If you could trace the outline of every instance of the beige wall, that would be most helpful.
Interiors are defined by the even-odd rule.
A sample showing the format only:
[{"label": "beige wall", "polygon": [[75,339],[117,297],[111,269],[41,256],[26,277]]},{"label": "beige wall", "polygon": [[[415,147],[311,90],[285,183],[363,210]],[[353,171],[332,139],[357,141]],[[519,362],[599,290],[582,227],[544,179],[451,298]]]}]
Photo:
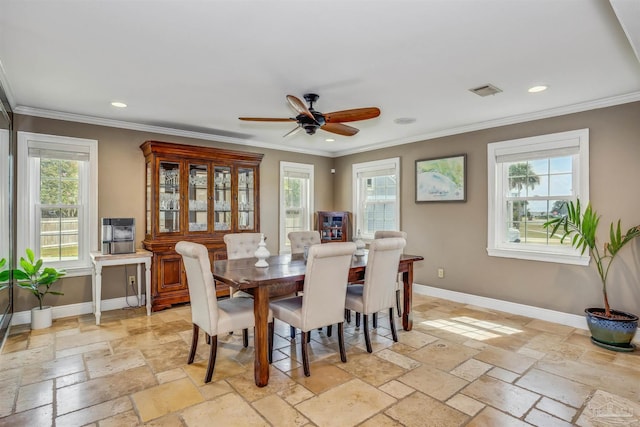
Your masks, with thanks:
[{"label": "beige wall", "polygon": [[[334,161],[330,158],[230,144],[121,129],[26,116],[16,115],[14,122],[14,130],[99,140],[99,188],[98,217],[134,217],[136,221],[136,235],[137,247],[142,247],[141,242],[144,238],[145,219],[144,214],[144,175],[145,167],[143,154],[139,147],[147,139],[264,153],[260,171],[260,189],[261,229],[267,237],[268,248],[273,254],[278,252],[279,166],[280,160],[315,164],[315,209],[332,209],[333,195],[331,191],[332,176],[330,172]],[[91,301],[91,276],[62,279],[54,288],[66,294],[62,296],[47,295],[45,303],[52,305],[63,305]],[[103,268],[103,299],[125,297],[126,276],[135,274],[135,265]],[[26,292],[18,290],[15,294],[16,312],[29,309],[34,305],[35,298]],[[129,297],[130,304],[136,305],[136,297]]]},{"label": "beige wall", "polygon": [[[261,228],[269,237],[269,251],[277,251],[279,160],[314,163],[316,182],[315,209],[351,210],[351,164],[359,162],[401,156],[401,228],[409,233],[407,252],[423,255],[426,261],[416,263],[415,282],[441,288],[571,313],[580,314],[586,306],[601,306],[600,288],[593,268],[492,257],[487,256],[487,171],[486,144],[492,142],[584,128],[590,128],[590,170],[591,200],[603,216],[602,221],[605,225],[620,216],[626,228],[640,223],[640,198],[638,194],[640,147],[640,102],[619,106],[457,135],[333,159],[274,150],[245,148],[241,146],[17,115],[15,122],[15,130],[97,139],[99,143],[99,216],[132,216],[136,218],[138,243],[143,239],[144,209],[144,159],[139,147],[142,142],[151,139],[265,153],[261,168]],[[467,153],[467,203],[415,203],[415,160],[459,153]],[[611,277],[610,296],[614,307],[636,313],[640,311],[640,240],[624,251]],[[49,304],[60,305],[91,301],[90,277],[63,279],[61,286],[64,297],[47,296]],[[119,267],[105,268],[103,299],[124,296],[125,276],[135,271],[130,265],[128,272]],[[32,296],[18,290],[16,311],[26,310],[33,305]],[[445,268],[445,279],[437,279],[437,267]],[[336,168],[335,176],[329,173],[332,167]]]},{"label": "beige wall", "polygon": [[[487,256],[487,143],[584,128],[590,128],[590,199],[602,216],[602,239],[607,238],[609,222],[621,218],[624,229],[640,224],[640,167],[640,102],[446,137],[343,157],[336,159],[336,209],[351,209],[351,164],[397,156],[401,156],[401,228],[409,234],[406,252],[424,255],[425,261],[416,264],[414,281],[420,284],[571,313],[580,314],[586,306],[602,306],[600,287],[594,266],[585,267],[493,257]],[[415,161],[420,159],[467,153],[467,203],[415,203]],[[611,303],[614,308],[640,313],[640,238],[617,259],[611,274],[609,288]],[[445,279],[437,278],[437,267],[445,268]]]}]

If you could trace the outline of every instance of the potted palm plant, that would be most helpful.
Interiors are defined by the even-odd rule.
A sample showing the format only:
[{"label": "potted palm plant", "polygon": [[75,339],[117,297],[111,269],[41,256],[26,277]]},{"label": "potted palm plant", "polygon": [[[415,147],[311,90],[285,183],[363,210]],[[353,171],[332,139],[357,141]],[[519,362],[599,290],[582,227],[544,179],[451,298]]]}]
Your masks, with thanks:
[{"label": "potted palm plant", "polygon": [[14,269],[13,274],[18,286],[31,292],[38,300],[39,306],[31,309],[31,329],[43,329],[51,326],[52,322],[52,310],[51,306],[43,306],[43,299],[48,294],[63,295],[63,293],[51,290],[51,286],[60,278],[64,276],[66,272],[50,267],[44,267],[42,259],[35,260],[34,252],[30,249],[26,249],[26,254],[27,258],[21,257],[19,262],[20,268]]},{"label": "potted palm plant", "polygon": [[571,244],[583,254],[588,250],[591,257],[594,261],[602,286],[604,308],[585,308],[588,326],[592,335],[591,339],[593,343],[602,347],[618,351],[633,351],[635,347],[631,342],[637,330],[638,324],[638,316],[628,313],[611,309],[609,304],[607,280],[610,269],[615,258],[623,247],[640,235],[640,225],[632,227],[625,233],[621,233],[621,221],[617,220],[617,226],[612,222],[610,226],[609,241],[598,247],[596,238],[600,217],[589,203],[583,213],[579,200],[566,202],[567,214],[550,220],[545,223],[543,227],[552,229],[551,237],[561,230],[561,242],[571,237]]}]

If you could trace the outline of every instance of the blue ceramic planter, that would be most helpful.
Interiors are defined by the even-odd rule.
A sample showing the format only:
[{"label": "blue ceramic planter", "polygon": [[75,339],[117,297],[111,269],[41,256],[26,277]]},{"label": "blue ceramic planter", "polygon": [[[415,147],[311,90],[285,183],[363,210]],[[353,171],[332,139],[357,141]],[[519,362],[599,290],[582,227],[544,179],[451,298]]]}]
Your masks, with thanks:
[{"label": "blue ceramic planter", "polygon": [[619,319],[610,319],[593,313],[603,313],[603,308],[587,308],[585,310],[588,327],[592,335],[592,342],[597,345],[615,351],[632,351],[636,348],[631,342],[637,330],[638,324],[638,316],[629,313],[613,310],[611,310],[611,313],[625,318]]}]

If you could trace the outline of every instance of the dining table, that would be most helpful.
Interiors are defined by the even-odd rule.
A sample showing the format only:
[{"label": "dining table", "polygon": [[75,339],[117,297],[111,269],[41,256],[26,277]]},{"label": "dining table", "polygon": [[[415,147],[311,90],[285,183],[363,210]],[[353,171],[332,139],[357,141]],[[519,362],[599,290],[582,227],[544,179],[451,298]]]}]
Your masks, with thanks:
[{"label": "dining table", "polygon": [[[237,290],[241,290],[252,295],[254,300],[255,330],[254,340],[255,350],[254,373],[255,384],[259,387],[265,387],[268,383],[269,377],[268,318],[270,297],[277,295],[278,289],[286,288],[290,289],[292,284],[296,284],[298,290],[302,291],[306,269],[306,263],[303,254],[286,254],[267,257],[268,267],[255,267],[256,258],[248,258],[229,260],[214,260],[212,273],[216,282],[223,283]],[[413,323],[413,316],[411,310],[412,300],[413,266],[414,262],[423,260],[423,256],[402,254],[397,271],[402,274],[403,285],[403,304],[402,321],[403,329],[408,331],[412,329]],[[348,278],[349,283],[363,282],[365,274],[368,250],[363,256],[353,256]]]}]

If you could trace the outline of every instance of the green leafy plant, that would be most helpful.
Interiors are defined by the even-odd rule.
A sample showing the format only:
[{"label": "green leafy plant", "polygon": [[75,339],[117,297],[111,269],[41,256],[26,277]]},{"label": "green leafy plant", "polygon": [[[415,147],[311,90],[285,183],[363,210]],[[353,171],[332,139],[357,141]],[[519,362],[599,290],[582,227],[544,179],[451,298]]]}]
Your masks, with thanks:
[{"label": "green leafy plant", "polygon": [[562,231],[561,242],[568,238],[572,239],[571,244],[583,254],[588,250],[595,263],[602,285],[605,313],[605,317],[612,317],[607,292],[607,278],[613,261],[620,250],[636,237],[640,236],[640,225],[632,227],[623,235],[621,231],[621,221],[617,220],[617,226],[612,222],[610,226],[609,242],[605,242],[601,248],[597,247],[596,237],[600,216],[589,204],[582,213],[579,198],[575,203],[571,201],[565,203],[567,207],[567,214],[550,220],[544,224],[545,229],[552,227],[552,236],[561,229]]},{"label": "green leafy plant", "polygon": [[0,258],[0,290],[4,289],[8,286],[7,282],[8,282],[10,275],[10,271],[7,269],[3,269],[6,264],[6,259],[4,258]]},{"label": "green leafy plant", "polygon": [[64,293],[50,290],[50,287],[60,278],[67,274],[62,270],[58,270],[51,267],[43,267],[43,263],[42,259],[35,260],[34,252],[30,249],[26,249],[26,254],[27,258],[21,257],[19,262],[20,268],[12,270],[18,286],[33,293],[39,301],[39,308],[42,309],[43,303],[43,299],[47,294],[60,295]]}]

